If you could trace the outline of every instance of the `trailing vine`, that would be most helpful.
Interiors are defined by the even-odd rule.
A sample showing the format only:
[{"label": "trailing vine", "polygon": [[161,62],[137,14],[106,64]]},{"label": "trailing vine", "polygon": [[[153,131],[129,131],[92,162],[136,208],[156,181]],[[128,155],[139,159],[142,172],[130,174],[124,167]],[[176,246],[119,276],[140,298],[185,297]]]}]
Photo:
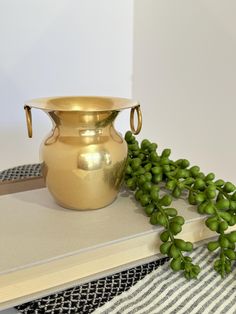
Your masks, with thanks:
[{"label": "trailing vine", "polygon": [[209,251],[218,251],[218,257],[214,263],[214,269],[223,277],[231,271],[232,263],[236,258],[235,246],[236,238],[236,231],[227,233],[228,227],[236,224],[236,186],[230,182],[226,182],[222,179],[216,180],[214,173],[205,174],[201,172],[199,166],[190,166],[189,160],[183,159],[179,159],[175,161],[170,159],[171,149],[164,149],[161,154],[157,154],[157,144],[145,139],[139,144],[130,131],[125,133],[125,139],[128,145],[128,159],[125,176],[125,180],[126,186],[134,192],[135,199],[140,202],[146,213],[150,218],[150,223],[154,225],[161,225],[164,229],[159,236],[162,242],[159,252],[171,258],[170,267],[175,271],[182,271],[187,279],[196,278],[200,271],[199,265],[193,263],[192,258],[183,254],[187,252],[193,251],[193,244],[176,237],[182,230],[182,227],[185,222],[184,217],[180,216],[175,208],[171,207],[170,208],[173,198],[177,199],[186,195],[189,204],[195,205],[199,214],[208,215],[205,221],[207,227],[218,234],[217,240],[209,242],[207,246]]}]

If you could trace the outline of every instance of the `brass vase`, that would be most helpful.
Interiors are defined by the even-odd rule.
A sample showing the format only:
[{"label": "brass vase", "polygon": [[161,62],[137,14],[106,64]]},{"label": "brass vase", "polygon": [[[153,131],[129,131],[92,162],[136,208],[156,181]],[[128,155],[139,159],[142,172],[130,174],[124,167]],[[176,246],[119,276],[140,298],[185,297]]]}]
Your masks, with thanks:
[{"label": "brass vase", "polygon": [[[138,134],[141,130],[142,120],[140,106],[136,101],[120,98],[98,97],[82,97],[73,96],[69,97],[61,97],[34,99],[26,102],[24,109],[25,110],[29,137],[32,137],[32,123],[31,108],[36,108],[41,109],[47,113],[51,119],[53,124],[52,131],[41,146],[41,154],[43,169],[43,175],[47,186],[50,192],[58,204],[66,208],[81,210],[88,210],[100,208],[109,205],[116,197],[122,183],[127,159],[127,144],[120,134],[114,129],[114,120],[122,109],[131,108],[130,121],[131,129],[134,134]],[[137,112],[138,121],[136,130],[134,126],[134,113]]]}]

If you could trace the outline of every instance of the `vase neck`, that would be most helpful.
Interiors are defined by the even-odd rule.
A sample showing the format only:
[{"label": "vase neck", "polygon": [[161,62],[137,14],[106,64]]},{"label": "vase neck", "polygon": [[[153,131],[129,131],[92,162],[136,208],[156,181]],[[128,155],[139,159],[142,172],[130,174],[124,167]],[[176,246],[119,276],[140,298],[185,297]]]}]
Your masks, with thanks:
[{"label": "vase neck", "polygon": [[105,129],[113,123],[119,112],[117,111],[93,112],[78,112],[56,111],[52,111],[48,113],[54,124],[60,131],[60,134],[67,133],[74,133],[75,131],[78,136],[78,131],[82,133],[91,131],[101,130]]}]

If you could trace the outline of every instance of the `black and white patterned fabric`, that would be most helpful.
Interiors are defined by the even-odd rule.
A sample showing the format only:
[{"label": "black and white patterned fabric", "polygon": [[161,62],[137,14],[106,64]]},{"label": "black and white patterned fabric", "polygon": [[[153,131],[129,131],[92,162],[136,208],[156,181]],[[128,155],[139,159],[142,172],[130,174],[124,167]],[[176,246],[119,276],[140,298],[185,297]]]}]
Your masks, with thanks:
[{"label": "black and white patterned fabric", "polygon": [[197,279],[193,280],[186,280],[182,272],[176,272],[172,271],[167,263],[150,273],[127,291],[116,297],[95,310],[93,314],[187,314],[236,314],[236,286],[235,282],[236,274],[236,262],[233,263],[232,272],[224,278],[214,271],[213,267],[214,261],[218,256],[219,252],[209,252],[206,246],[200,246],[190,254],[194,262],[200,265],[201,271]]},{"label": "black and white patterned fabric", "polygon": [[[147,275],[168,261],[168,258],[163,258],[156,261],[144,264],[113,275],[72,288],[34,301],[23,304],[15,308],[21,313],[26,314],[71,314],[75,313],[84,314],[88,314],[93,312],[100,307],[122,293],[128,290]],[[0,172],[0,182],[11,180],[23,179],[41,176],[41,164],[33,164],[31,165],[25,165],[5,170]]]},{"label": "black and white patterned fabric", "polygon": [[6,170],[0,171],[0,182],[6,181],[10,181],[24,179],[28,178],[37,177],[41,176],[41,164],[32,164],[28,165],[25,165],[19,166],[12,168]]},{"label": "black and white patterned fabric", "polygon": [[24,314],[72,314],[76,313],[83,314],[88,314],[93,312],[98,308],[118,295],[129,289],[142,279],[148,274],[162,265],[169,259],[167,258],[162,258],[162,259],[139,266],[110,276],[63,291],[38,300],[27,303],[17,307],[17,310]]}]

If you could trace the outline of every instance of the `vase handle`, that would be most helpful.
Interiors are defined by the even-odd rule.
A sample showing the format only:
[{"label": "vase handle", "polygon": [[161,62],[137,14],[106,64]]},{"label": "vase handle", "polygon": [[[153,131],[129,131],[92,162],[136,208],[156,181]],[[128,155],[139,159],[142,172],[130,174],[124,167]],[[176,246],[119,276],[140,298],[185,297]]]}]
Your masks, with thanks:
[{"label": "vase handle", "polygon": [[31,138],[32,138],[32,120],[31,107],[30,107],[26,105],[25,104],[24,108],[26,116],[27,127],[28,133],[28,137]]},{"label": "vase handle", "polygon": [[[132,108],[131,107],[130,118],[130,125],[132,133],[135,135],[139,134],[140,130],[141,132],[142,124],[142,115],[140,107],[140,105],[138,105],[136,106]],[[134,114],[136,110],[138,122],[137,127],[135,130],[134,121]]]}]

